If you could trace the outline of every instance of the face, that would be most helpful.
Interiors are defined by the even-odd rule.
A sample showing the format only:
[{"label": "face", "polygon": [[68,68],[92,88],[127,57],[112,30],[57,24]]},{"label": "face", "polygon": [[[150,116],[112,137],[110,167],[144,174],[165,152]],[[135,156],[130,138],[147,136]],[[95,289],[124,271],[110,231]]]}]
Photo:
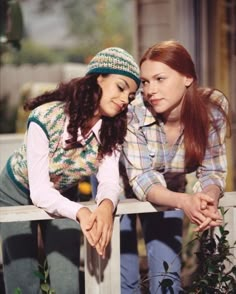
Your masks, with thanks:
[{"label": "face", "polygon": [[192,83],[192,79],[182,75],[165,64],[160,62],[149,60],[147,60],[142,63],[141,68],[141,77],[142,85],[144,93],[144,97],[152,107],[155,112],[163,115],[164,116],[174,115],[179,116],[180,114],[183,98],[187,87]]},{"label": "face", "polygon": [[128,77],[122,75],[114,74],[109,75],[105,76],[100,75],[97,80],[99,85],[102,89],[102,95],[97,115],[102,116],[114,117],[125,109],[130,102],[135,98],[135,93],[137,89],[137,85],[134,80]]}]

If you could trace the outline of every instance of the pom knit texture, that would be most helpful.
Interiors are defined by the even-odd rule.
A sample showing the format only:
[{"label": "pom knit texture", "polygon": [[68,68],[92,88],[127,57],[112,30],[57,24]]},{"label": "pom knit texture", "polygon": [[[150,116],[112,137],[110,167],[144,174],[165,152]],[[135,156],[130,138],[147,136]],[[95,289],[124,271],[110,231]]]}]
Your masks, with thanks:
[{"label": "pom knit texture", "polygon": [[133,57],[129,53],[123,49],[116,47],[111,47],[101,51],[94,56],[88,65],[87,75],[92,73],[111,74],[118,74],[127,76],[133,79],[137,83],[138,87],[140,83],[139,72],[139,68]]}]

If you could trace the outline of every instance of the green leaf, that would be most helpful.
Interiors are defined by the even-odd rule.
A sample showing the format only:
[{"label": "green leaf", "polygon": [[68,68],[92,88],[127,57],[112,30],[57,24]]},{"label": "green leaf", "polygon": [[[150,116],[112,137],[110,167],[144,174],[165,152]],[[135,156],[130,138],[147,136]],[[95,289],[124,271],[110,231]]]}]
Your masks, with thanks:
[{"label": "green leaf", "polygon": [[34,275],[40,279],[40,280],[44,281],[45,279],[44,275],[42,273],[38,271],[34,271]]},{"label": "green leaf", "polygon": [[163,261],[163,266],[165,270],[165,272],[168,272],[169,266],[167,262],[165,261]]},{"label": "green leaf", "polygon": [[209,281],[205,279],[203,279],[202,278],[201,283],[207,285],[209,284]]},{"label": "green leaf", "polygon": [[40,287],[43,292],[44,290],[47,294],[50,289],[49,285],[46,283],[44,283],[40,285],[42,286]]},{"label": "green leaf", "polygon": [[45,280],[46,279],[48,279],[49,275],[49,270],[48,269],[44,271]]},{"label": "green leaf", "polygon": [[19,287],[14,290],[14,294],[22,294],[22,292],[20,288]]},{"label": "green leaf", "polygon": [[7,28],[7,37],[9,41],[18,41],[22,39],[23,35],[23,18],[20,4],[16,1],[9,1],[8,6],[9,4],[7,13],[8,17],[7,22],[8,27]]},{"label": "green leaf", "polygon": [[168,288],[172,286],[173,284],[173,283],[172,279],[171,279],[166,278],[162,280],[160,284],[163,289],[163,287],[166,288],[168,287]]},{"label": "green leaf", "polygon": [[235,276],[236,274],[236,266],[233,266],[233,268],[231,270]]}]

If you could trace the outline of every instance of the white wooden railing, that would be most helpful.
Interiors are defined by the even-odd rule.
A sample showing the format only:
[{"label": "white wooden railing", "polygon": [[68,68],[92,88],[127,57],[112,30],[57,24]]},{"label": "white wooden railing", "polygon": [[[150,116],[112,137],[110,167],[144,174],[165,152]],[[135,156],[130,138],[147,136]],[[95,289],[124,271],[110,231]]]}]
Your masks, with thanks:
[{"label": "white wooden railing", "polygon": [[[85,262],[84,266],[85,278],[85,294],[120,294],[120,218],[122,214],[144,213],[157,212],[164,209],[154,206],[148,202],[141,202],[135,199],[128,199],[120,202],[117,209],[114,219],[114,228],[111,243],[105,259],[100,258],[97,254],[94,248],[92,248],[84,239],[85,247]],[[0,207],[0,222],[26,221],[33,220],[46,220],[54,218],[41,209],[30,205],[28,206],[6,207]],[[220,205],[229,211],[225,215],[225,221],[227,224],[227,228],[229,231],[228,240],[232,246],[236,239],[236,192],[227,192],[220,202]],[[91,201],[82,203],[93,210],[96,206],[93,201]],[[232,252],[233,256],[231,261],[235,264],[236,249],[232,247]]]},{"label": "white wooden railing", "polygon": [[[157,212],[166,209],[151,205],[149,202],[141,202],[135,199],[122,200],[118,205],[114,220],[114,225],[111,243],[105,259],[101,259],[93,248],[84,239],[85,248],[84,253],[85,291],[86,294],[120,294],[120,218],[123,214],[146,213]],[[45,211],[32,205],[27,206],[0,207],[0,223],[3,222],[43,220],[53,219],[53,217],[45,212]],[[228,210],[224,220],[227,225],[227,229],[229,232],[228,238],[229,244],[233,247],[231,251],[232,255],[231,262],[235,265],[236,249],[233,245],[236,240],[236,191],[234,192],[227,192],[224,197],[220,200],[220,206]],[[23,135],[0,135],[0,172],[8,156],[23,139]],[[92,200],[88,202],[83,202],[83,204],[88,206],[92,211],[96,206]]]}]

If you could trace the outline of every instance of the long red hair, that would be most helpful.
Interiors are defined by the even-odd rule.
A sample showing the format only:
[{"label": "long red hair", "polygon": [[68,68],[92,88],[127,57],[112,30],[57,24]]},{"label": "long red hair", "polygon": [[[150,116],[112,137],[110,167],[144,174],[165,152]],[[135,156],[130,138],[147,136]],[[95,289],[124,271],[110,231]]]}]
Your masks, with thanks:
[{"label": "long red hair", "polygon": [[187,89],[181,112],[181,122],[184,127],[185,162],[185,168],[194,169],[202,163],[208,143],[209,128],[212,124],[219,136],[220,129],[216,127],[216,123],[211,115],[211,109],[215,107],[222,113],[224,119],[229,123],[229,119],[227,114],[219,102],[211,99],[211,95],[214,89],[206,89],[198,87],[195,67],[192,58],[188,52],[179,42],[169,40],[171,41],[165,41],[154,45],[145,52],[140,61],[140,67],[145,60],[150,60],[162,62],[170,67],[174,70],[183,75],[193,79],[193,81]]}]

